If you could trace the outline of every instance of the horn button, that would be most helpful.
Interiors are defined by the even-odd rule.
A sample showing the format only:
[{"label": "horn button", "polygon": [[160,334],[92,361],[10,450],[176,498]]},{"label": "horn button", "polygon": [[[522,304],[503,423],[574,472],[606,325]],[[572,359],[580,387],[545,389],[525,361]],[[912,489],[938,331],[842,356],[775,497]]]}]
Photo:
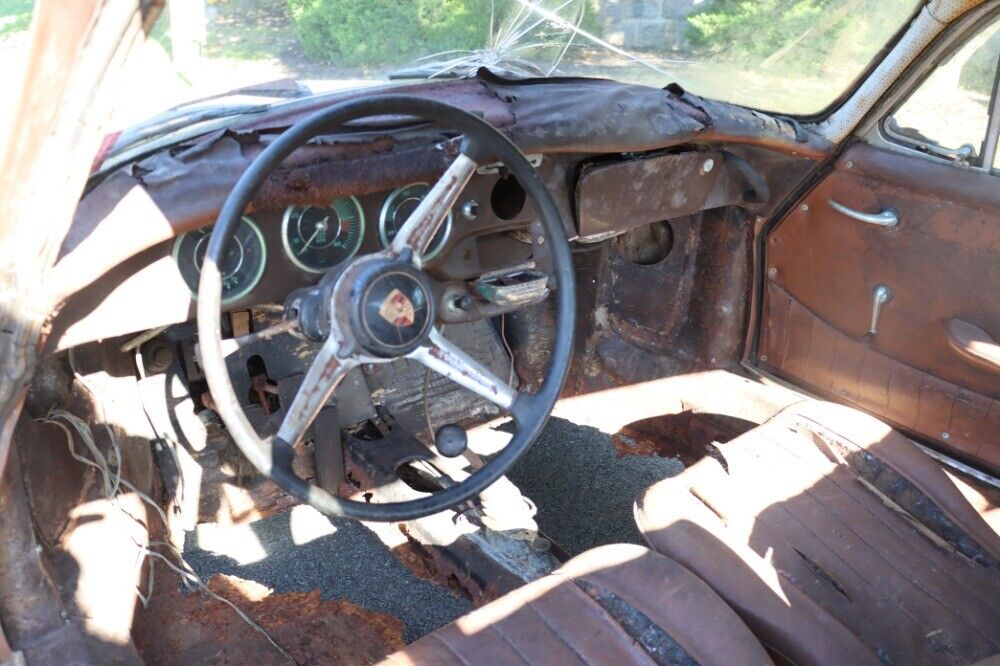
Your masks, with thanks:
[{"label": "horn button", "polygon": [[367,352],[380,357],[393,357],[406,355],[421,345],[427,337],[434,322],[434,313],[432,291],[427,278],[411,264],[394,261],[379,261],[367,266],[356,279],[350,290],[351,304],[351,328],[359,343]]}]

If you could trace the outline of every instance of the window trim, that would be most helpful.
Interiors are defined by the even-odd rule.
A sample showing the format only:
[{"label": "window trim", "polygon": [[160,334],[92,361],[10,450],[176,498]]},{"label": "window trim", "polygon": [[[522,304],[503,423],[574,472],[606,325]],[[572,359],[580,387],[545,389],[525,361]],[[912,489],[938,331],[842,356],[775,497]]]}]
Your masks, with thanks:
[{"label": "window trim", "polygon": [[1000,173],[1000,168],[993,167],[1000,138],[1000,57],[995,72],[986,131],[980,146],[981,154],[973,161],[967,164],[958,163],[947,157],[918,148],[919,142],[891,130],[888,126],[888,121],[934,73],[941,66],[981,31],[1000,20],[1000,8],[991,8],[986,15],[978,18],[969,28],[954,36],[943,51],[937,53],[922,65],[922,71],[908,82],[906,88],[895,96],[895,100],[867,132],[866,136],[890,149],[946,164],[950,164],[960,169],[971,169],[996,175]]},{"label": "window trim", "polygon": [[1000,55],[998,60],[992,92],[991,109],[987,129],[987,135],[984,143],[983,154],[983,167],[991,173],[1000,174],[1000,166],[996,165],[998,144],[1000,140]]}]

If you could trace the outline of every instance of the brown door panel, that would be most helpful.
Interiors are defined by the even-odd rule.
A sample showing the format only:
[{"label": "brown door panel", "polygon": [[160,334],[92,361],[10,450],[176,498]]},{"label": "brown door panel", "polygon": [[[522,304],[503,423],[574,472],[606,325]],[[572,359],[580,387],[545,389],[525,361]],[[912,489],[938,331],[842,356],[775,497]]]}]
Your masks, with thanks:
[{"label": "brown door panel", "polygon": [[[968,207],[933,195],[933,182],[920,192],[838,168],[822,181],[769,235],[767,255],[769,276],[833,326],[858,339],[864,338],[870,324],[874,288],[881,283],[891,288],[892,300],[882,308],[876,334],[870,343],[874,349],[911,366],[924,369],[941,378],[994,397],[1000,397],[1000,375],[964,359],[949,345],[946,326],[953,317],[972,323],[995,338],[1000,337],[1000,207],[989,210]],[[886,229],[848,217],[829,206],[830,199],[856,210],[872,213],[891,207],[899,212],[900,225],[894,229]],[[1000,189],[999,179],[983,175],[982,187]],[[940,179],[955,178],[955,168],[944,164]],[[851,162],[858,167],[858,151]]]},{"label": "brown door panel", "polygon": [[[981,413],[984,422],[1000,431],[1000,370],[978,361],[954,345],[955,320],[973,326],[989,340],[1000,340],[1000,180],[987,174],[858,144],[846,151],[833,170],[771,231],[768,237],[760,355],[769,357],[764,363],[789,378],[826,393],[861,369],[880,377],[866,388],[862,377],[854,390],[838,385],[833,392],[916,433],[1000,466],[1000,440],[989,444],[990,454],[979,449],[987,433],[978,427],[962,426],[962,430],[978,440],[958,443],[952,435],[956,423]],[[898,215],[898,227],[886,228],[847,216],[830,205],[831,199],[854,211],[872,214],[892,208]],[[875,336],[867,335],[872,317],[873,291],[879,284],[888,287],[893,297],[880,309]],[[877,397],[878,391],[898,391],[900,402],[912,397],[910,407],[897,406],[891,415],[886,413],[886,396]],[[775,308],[774,300],[779,292],[797,307]],[[816,339],[818,321],[838,335]],[[879,369],[900,371],[891,384]],[[932,399],[938,388],[945,398]]]},{"label": "brown door panel", "polygon": [[811,389],[816,394],[849,403],[883,418],[900,429],[937,442],[971,459],[977,459],[1000,471],[1000,401],[964,388],[902,363],[876,350],[856,336],[840,331],[809,310],[789,292],[773,281],[767,281],[765,292],[765,306],[759,356],[761,368]]}]

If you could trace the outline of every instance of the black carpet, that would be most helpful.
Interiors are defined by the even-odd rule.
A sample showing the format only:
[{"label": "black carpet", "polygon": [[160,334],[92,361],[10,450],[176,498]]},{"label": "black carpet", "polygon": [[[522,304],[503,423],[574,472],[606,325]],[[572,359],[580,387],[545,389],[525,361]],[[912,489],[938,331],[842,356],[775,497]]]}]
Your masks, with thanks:
[{"label": "black carpet", "polygon": [[552,418],[538,441],[512,471],[509,478],[538,506],[537,520],[542,531],[573,555],[600,545],[623,542],[645,544],[633,520],[632,508],[633,500],[641,491],[659,480],[678,474],[684,468],[680,460],[651,456],[625,456],[617,459],[610,436],[594,428],[578,425],[563,419]]}]

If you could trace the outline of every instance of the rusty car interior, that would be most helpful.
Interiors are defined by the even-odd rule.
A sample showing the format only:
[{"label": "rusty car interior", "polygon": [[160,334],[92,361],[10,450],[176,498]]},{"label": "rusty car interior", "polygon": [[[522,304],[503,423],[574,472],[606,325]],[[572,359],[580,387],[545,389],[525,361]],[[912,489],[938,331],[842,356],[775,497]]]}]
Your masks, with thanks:
[{"label": "rusty car interior", "polygon": [[[0,619],[6,663],[779,664],[996,664],[1000,658],[1000,45],[1000,1],[926,0],[829,112],[817,117],[781,116],[697,95],[678,84],[654,87],[589,77],[511,77],[483,68],[464,78],[420,80],[293,99],[248,117],[206,118],[169,143],[128,131],[100,149],[44,284],[56,303],[41,333],[0,487]],[[994,84],[981,133],[960,146],[940,142],[908,119],[907,104],[937,69],[970,45],[992,51]]]}]

